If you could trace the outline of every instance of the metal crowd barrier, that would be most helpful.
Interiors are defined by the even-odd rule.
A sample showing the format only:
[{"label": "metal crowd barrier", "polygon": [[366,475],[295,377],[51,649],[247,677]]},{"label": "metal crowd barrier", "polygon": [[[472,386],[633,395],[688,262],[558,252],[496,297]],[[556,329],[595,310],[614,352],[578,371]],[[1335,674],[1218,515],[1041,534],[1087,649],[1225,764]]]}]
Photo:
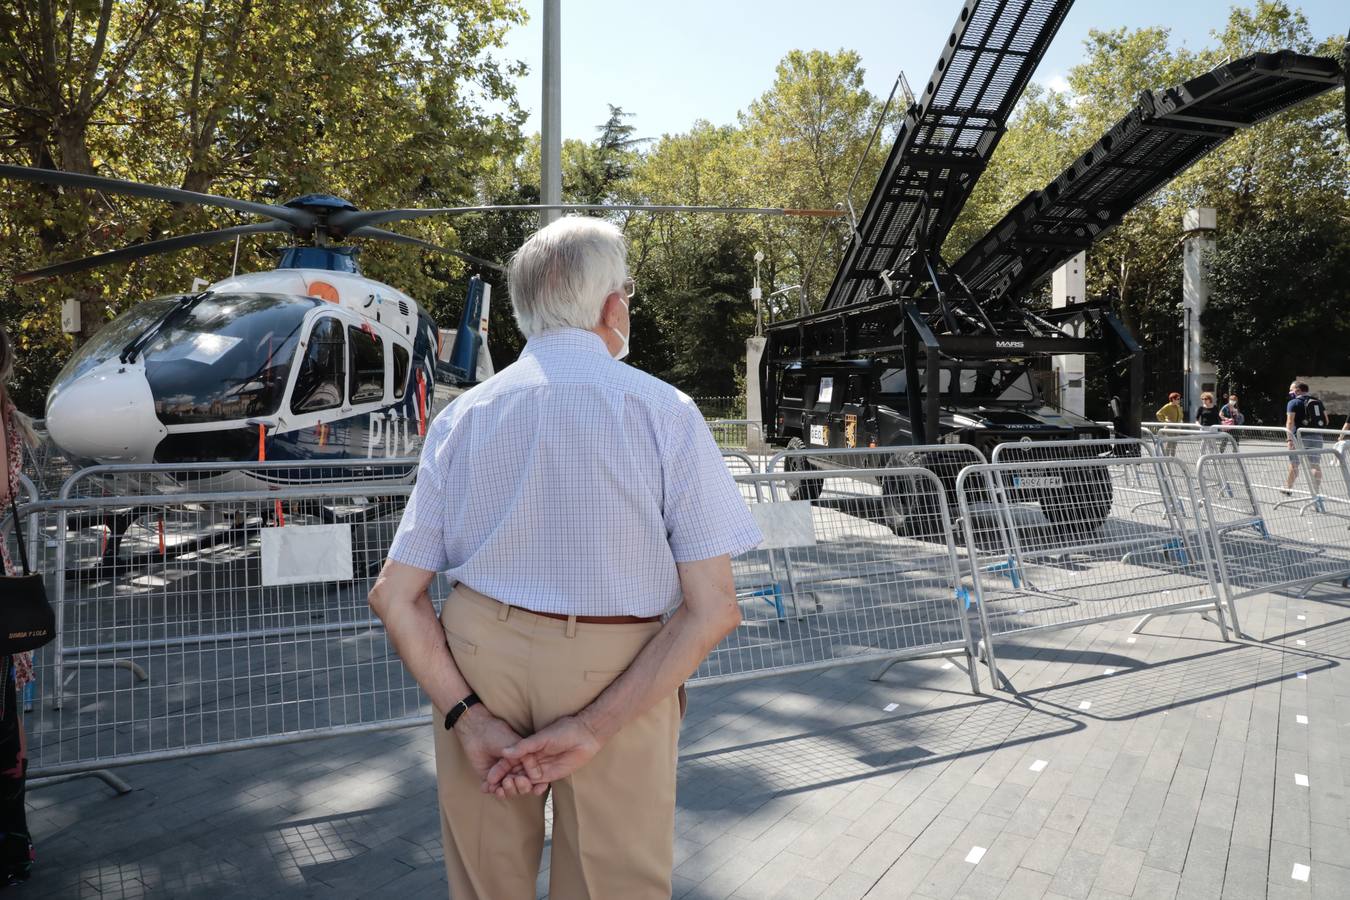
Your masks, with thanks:
[{"label": "metal crowd barrier", "polygon": [[178,463],[174,464],[111,464],[90,466],[73,473],[65,481],[55,495],[62,499],[115,496],[130,497],[210,492],[215,493],[360,482],[387,483],[410,483],[416,472],[418,457],[368,459]]},{"label": "metal crowd barrier", "polygon": [[[1204,520],[1213,546],[1220,580],[1239,635],[1243,634],[1237,603],[1261,592],[1310,588],[1318,582],[1350,579],[1350,472],[1336,451],[1325,449],[1206,455],[1198,462],[1198,481],[1203,500]],[[1260,487],[1246,495],[1222,496],[1214,485],[1246,480],[1248,468],[1292,467],[1295,479],[1291,489]]]},{"label": "metal crowd barrier", "polygon": [[1343,455],[1350,447],[1350,431],[1339,429],[1300,428],[1296,433],[1296,438],[1298,449],[1332,449]]},{"label": "metal crowd barrier", "polygon": [[[956,479],[965,466],[985,462],[983,454],[973,446],[965,444],[930,444],[859,448],[806,448],[782,450],[766,461],[763,472],[798,472],[804,475],[789,485],[794,500],[856,496],[873,496],[885,499],[893,523],[901,530],[907,527],[921,534],[931,531],[937,518],[937,509],[924,501],[923,490],[917,491],[915,501],[906,506],[904,500],[907,484],[895,476],[871,479],[853,477],[850,470],[865,468],[887,469],[907,467],[923,468],[935,474],[943,485],[946,504],[952,515],[956,512]],[[839,474],[809,474],[817,471],[811,459],[827,461]]]},{"label": "metal crowd barrier", "polygon": [[[26,721],[33,777],[62,777],[127,764],[425,723],[428,706],[367,608],[366,598],[412,487],[406,484],[362,483],[283,487],[272,490],[75,497],[31,503],[24,509],[36,564],[49,575],[60,640],[36,654],[37,693]],[[708,684],[839,665],[937,655],[973,655],[943,486],[934,474],[923,469],[842,472],[840,478],[884,477],[936,512],[934,531],[921,537],[898,536],[881,496],[795,504],[789,497],[793,475],[742,474],[737,478],[773,542],[734,561],[738,589],[746,613],[744,625],[715,651],[691,683]],[[136,510],[113,555],[107,553],[104,517],[128,508]]]},{"label": "metal crowd barrier", "polygon": [[[1150,455],[1148,443],[1119,440],[1075,444],[1088,458],[1063,460],[1064,442],[1004,444],[986,465],[976,448],[963,445],[790,451],[775,455],[764,473],[746,451],[723,453],[768,540],[732,561],[744,622],[702,665],[690,684],[710,685],[791,672],[940,655],[966,657],[973,691],[979,637],[997,686],[997,641],[1013,634],[1179,611],[1211,613],[1226,638],[1226,611],[1255,593],[1350,575],[1350,470],[1332,450],[1205,453],[1192,478],[1182,458]],[[27,537],[36,566],[49,575],[60,638],[36,654],[37,689],[27,721],[33,776],[59,776],[117,765],[425,723],[428,706],[365,601],[411,490],[404,472],[415,460],[343,463],[202,464],[165,470],[161,467],[98,467],[69,478],[58,500],[39,500],[41,489],[25,481]],[[1293,457],[1300,462],[1289,494],[1251,478],[1251,471],[1286,472]],[[1183,435],[1184,452],[1232,443],[1224,434]],[[832,469],[789,471],[807,456],[831,462]],[[221,491],[241,478],[267,489]],[[365,468],[375,480],[337,484]]]},{"label": "metal crowd barrier", "polygon": [[[27,722],[34,775],[55,775],[143,761],[425,722],[423,699],[369,612],[366,600],[411,488],[407,485],[358,484],[301,487],[223,495],[206,492],[156,497],[83,498],[35,504],[31,512],[39,521],[60,639],[37,655],[38,694]],[[101,511],[131,505],[151,510],[131,527],[114,562],[94,578],[81,578],[81,559],[97,554],[98,537],[86,529],[68,530],[75,519],[94,520]],[[276,503],[284,503],[287,528],[275,528]],[[165,541],[150,521],[166,522]],[[179,554],[166,554],[170,541],[179,541]],[[196,537],[192,549],[180,547],[190,534]]]},{"label": "metal crowd barrier", "polygon": [[[830,479],[867,479],[907,491],[904,499],[858,493],[833,499],[792,500],[805,473],[763,473],[737,477],[755,499],[750,506],[766,538],[763,545],[732,560],[737,592],[744,623],[711,653],[690,682],[691,687],[853,664],[958,654],[966,657],[973,692],[979,690],[974,647],[965,608],[945,491],[936,474],[921,468],[875,469],[829,472]],[[931,533],[920,537],[898,535],[886,500],[929,506],[938,516]]]},{"label": "metal crowd barrier", "polygon": [[1213,611],[1224,639],[1228,637],[1208,545],[1192,518],[1176,515],[1176,504],[1164,503],[1154,515],[1140,517],[1116,496],[1116,483],[1142,484],[1163,497],[1178,489],[1186,508],[1195,509],[1193,490],[1180,461],[1171,458],[1114,456],[1088,460],[1057,460],[979,465],[964,469],[958,480],[957,490],[986,660],[998,685],[996,644],[1005,635],[1080,626],[1108,620],[1177,611]]},{"label": "metal crowd barrier", "polygon": [[55,497],[65,480],[74,472],[75,468],[66,456],[54,443],[46,431],[44,421],[38,420],[33,423],[38,439],[37,445],[27,448],[23,456],[24,470],[38,490],[40,498]]}]

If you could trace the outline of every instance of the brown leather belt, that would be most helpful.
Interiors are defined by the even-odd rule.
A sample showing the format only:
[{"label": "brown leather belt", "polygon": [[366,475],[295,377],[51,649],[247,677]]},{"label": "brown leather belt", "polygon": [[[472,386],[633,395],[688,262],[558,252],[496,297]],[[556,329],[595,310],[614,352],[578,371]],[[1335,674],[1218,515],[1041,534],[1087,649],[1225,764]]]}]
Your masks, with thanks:
[{"label": "brown leather belt", "polygon": [[578,615],[574,617],[564,614],[521,609],[537,616],[563,621],[573,617],[578,624],[640,624],[660,621],[661,616],[647,617],[641,617],[625,615],[613,616],[588,616]]}]

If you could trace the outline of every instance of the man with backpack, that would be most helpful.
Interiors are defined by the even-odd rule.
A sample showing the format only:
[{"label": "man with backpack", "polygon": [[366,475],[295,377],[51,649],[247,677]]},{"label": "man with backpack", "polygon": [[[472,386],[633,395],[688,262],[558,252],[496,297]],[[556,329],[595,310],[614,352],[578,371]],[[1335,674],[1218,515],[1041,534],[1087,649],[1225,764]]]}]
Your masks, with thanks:
[{"label": "man with backpack", "polygon": [[[1286,429],[1288,433],[1288,447],[1295,450],[1297,435],[1300,429],[1321,429],[1327,426],[1328,420],[1323,402],[1309,393],[1309,387],[1305,382],[1297,381],[1290,385],[1290,399],[1286,408]],[[1290,494],[1299,469],[1300,459],[1291,455],[1284,493]],[[1305,434],[1301,440],[1304,449],[1321,449],[1323,439],[1321,434]],[[1310,462],[1315,492],[1319,491],[1322,475],[1320,466],[1315,460]]]}]

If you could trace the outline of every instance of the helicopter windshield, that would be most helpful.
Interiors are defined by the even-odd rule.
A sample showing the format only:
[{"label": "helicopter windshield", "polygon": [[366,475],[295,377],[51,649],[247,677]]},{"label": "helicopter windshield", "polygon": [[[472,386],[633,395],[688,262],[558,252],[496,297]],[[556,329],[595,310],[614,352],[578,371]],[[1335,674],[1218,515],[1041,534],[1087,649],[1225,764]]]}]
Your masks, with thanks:
[{"label": "helicopter windshield", "polygon": [[173,296],[153,299],[138,304],[103,327],[89,340],[76,350],[55,379],[49,393],[48,402],[68,385],[107,360],[118,356],[126,346],[180,302],[180,297]]},{"label": "helicopter windshield", "polygon": [[158,417],[166,425],[213,422],[271,415],[278,411],[284,393],[306,313],[320,302],[294,295],[242,294],[208,294],[183,314],[173,316],[149,342],[142,354]]}]

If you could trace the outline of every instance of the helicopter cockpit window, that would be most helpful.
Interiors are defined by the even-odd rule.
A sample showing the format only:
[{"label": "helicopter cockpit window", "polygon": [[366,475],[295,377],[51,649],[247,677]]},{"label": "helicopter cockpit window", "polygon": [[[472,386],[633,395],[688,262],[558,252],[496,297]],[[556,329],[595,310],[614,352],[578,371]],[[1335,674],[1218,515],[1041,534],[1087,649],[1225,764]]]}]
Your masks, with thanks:
[{"label": "helicopter cockpit window", "polygon": [[50,393],[53,398],[67,385],[111,358],[118,357],[125,347],[178,304],[180,297],[162,297],[139,303],[100,329],[72,355],[54,381]]},{"label": "helicopter cockpit window", "polygon": [[308,298],[261,294],[208,294],[187,309],[174,312],[150,339],[141,354],[159,418],[166,425],[214,422],[273,415],[278,411],[286,387],[305,315],[319,302]]},{"label": "helicopter cockpit window", "polygon": [[408,351],[400,345],[393,343],[393,388],[394,400],[399,400],[403,398],[408,380],[410,357]]},{"label": "helicopter cockpit window", "polygon": [[384,396],[384,355],[383,346],[379,339],[369,332],[359,328],[348,326],[348,342],[350,353],[349,373],[350,383],[349,392],[352,404],[382,401]]},{"label": "helicopter cockpit window", "polygon": [[311,331],[306,350],[296,381],[291,402],[291,411],[296,414],[319,411],[342,406],[345,377],[345,346],[342,323],[332,316],[323,316],[316,321]]}]

